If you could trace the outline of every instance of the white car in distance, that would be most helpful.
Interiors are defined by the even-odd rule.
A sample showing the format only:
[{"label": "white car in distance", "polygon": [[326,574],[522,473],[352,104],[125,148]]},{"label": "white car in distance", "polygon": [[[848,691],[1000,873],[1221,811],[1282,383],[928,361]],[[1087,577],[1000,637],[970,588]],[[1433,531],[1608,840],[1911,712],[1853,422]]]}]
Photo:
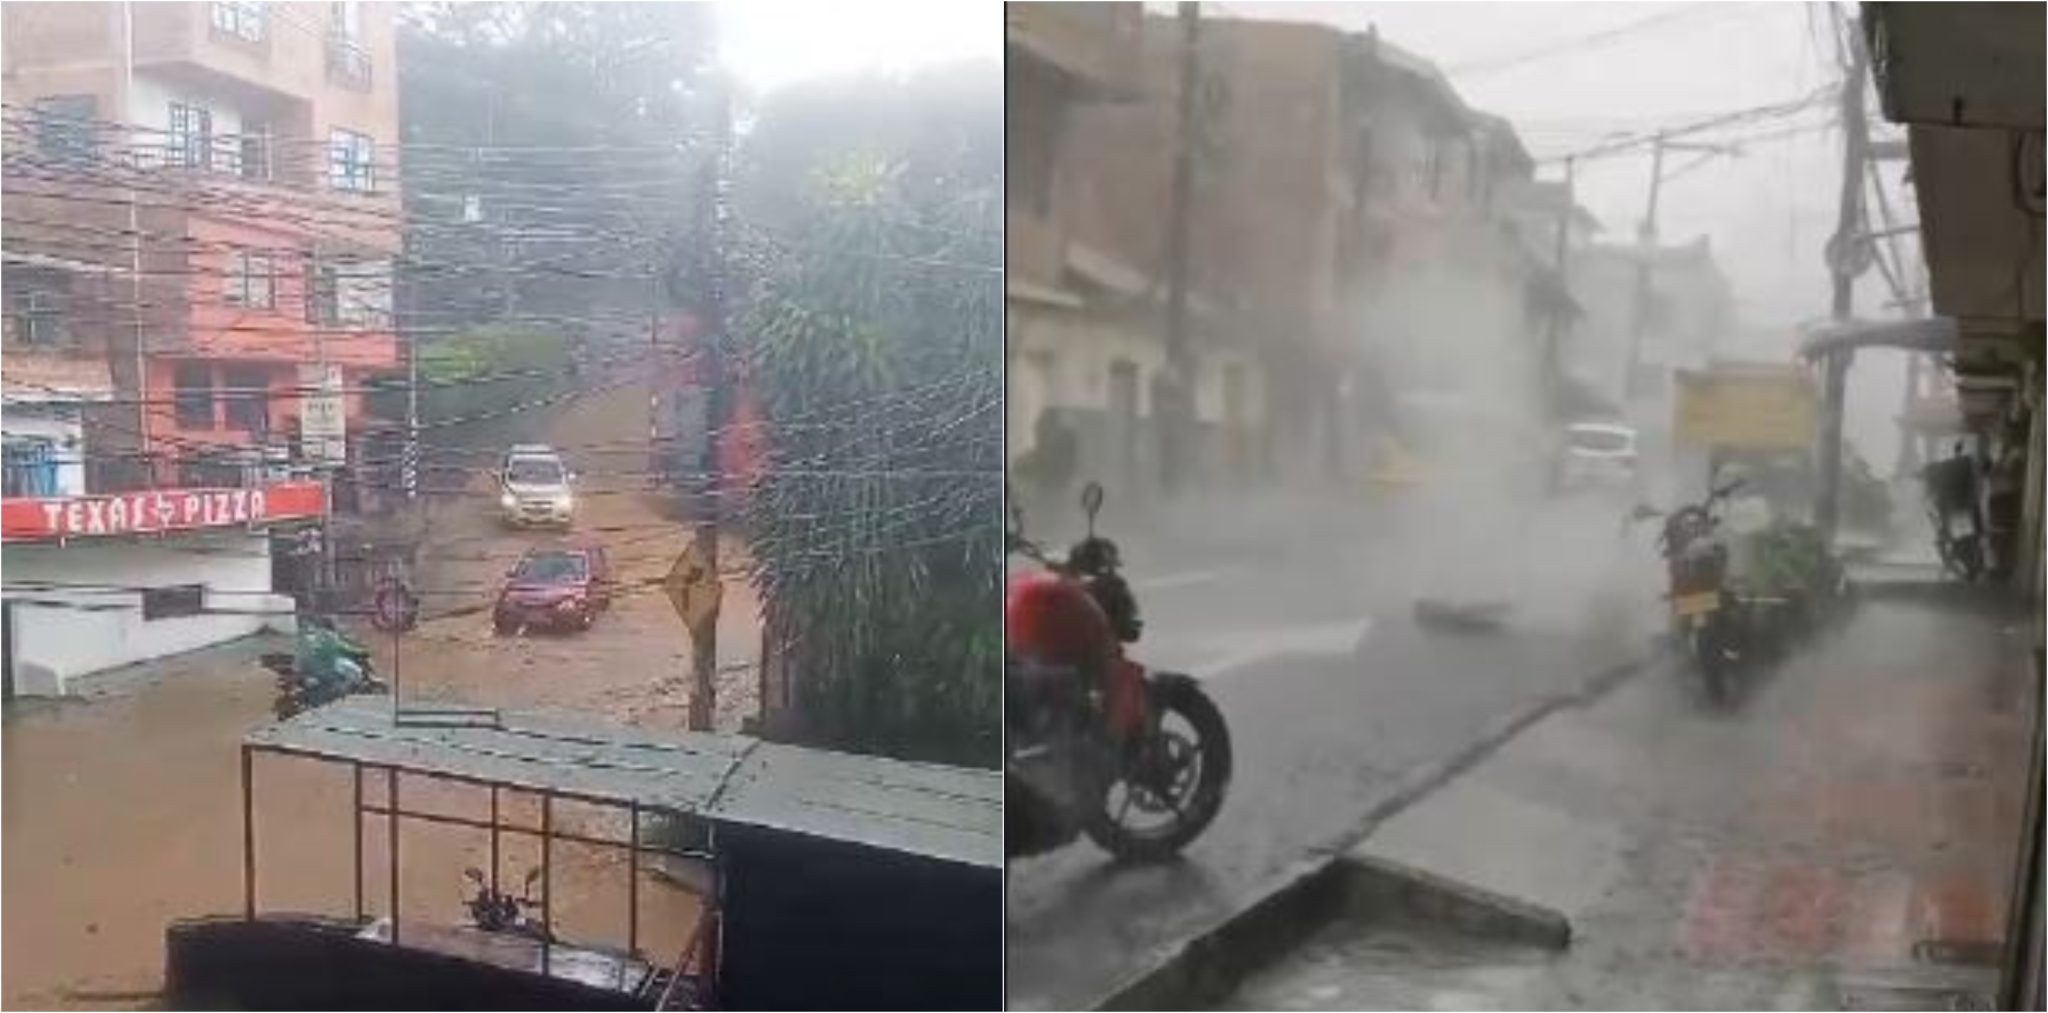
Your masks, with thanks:
[{"label": "white car in distance", "polygon": [[1565,426],[1553,476],[1553,486],[1560,491],[1583,487],[1596,487],[1635,490],[1639,485],[1637,431],[1631,427],[1615,423],[1579,422]]},{"label": "white car in distance", "polygon": [[500,493],[499,504],[501,520],[514,527],[546,526],[567,529],[573,524],[575,502],[572,487],[575,477],[553,449],[544,445],[517,445],[507,452],[499,476]]}]

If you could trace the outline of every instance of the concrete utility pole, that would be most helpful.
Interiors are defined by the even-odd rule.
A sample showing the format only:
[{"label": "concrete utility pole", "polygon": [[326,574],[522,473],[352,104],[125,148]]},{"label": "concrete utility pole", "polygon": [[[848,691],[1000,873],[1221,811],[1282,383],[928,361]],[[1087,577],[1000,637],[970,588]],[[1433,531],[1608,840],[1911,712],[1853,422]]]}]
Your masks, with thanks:
[{"label": "concrete utility pole", "polygon": [[[1642,345],[1647,327],[1653,280],[1653,260],[1657,247],[1657,221],[1662,182],[1665,178],[1664,159],[1666,151],[1693,151],[1702,153],[1703,159],[1718,155],[1741,155],[1735,146],[1673,141],[1662,131],[1653,138],[1653,164],[1645,216],[1639,228],[1639,254],[1632,306],[1624,388],[1626,398],[1633,399],[1640,391],[1639,377]],[[1678,170],[1681,175],[1689,166]]]},{"label": "concrete utility pole", "polygon": [[[1563,383],[1563,369],[1559,360],[1566,323],[1562,313],[1551,313],[1547,320],[1543,357],[1544,378],[1553,413],[1559,409]],[[1575,203],[1575,157],[1566,157],[1562,206],[1558,213],[1554,259],[1554,266],[1560,286],[1565,284],[1566,259]]]},{"label": "concrete utility pole", "polygon": [[1161,427],[1161,484],[1168,496],[1179,491],[1187,480],[1192,376],[1187,333],[1187,292],[1190,254],[1189,228],[1198,116],[1200,16],[1198,2],[1182,2],[1177,5],[1181,37],[1176,145],[1170,202],[1167,258],[1166,365],[1159,403],[1153,406]]},{"label": "concrete utility pole", "polygon": [[1653,140],[1653,158],[1650,185],[1645,216],[1639,227],[1637,275],[1632,299],[1629,338],[1623,386],[1625,400],[1633,400],[1639,390],[1638,376],[1643,333],[1647,325],[1652,273],[1651,261],[1656,249],[1656,220],[1663,176],[1664,154],[1670,143],[1661,131]]},{"label": "concrete utility pole", "polygon": [[[1864,172],[1869,140],[1864,98],[1869,56],[1860,31],[1851,23],[1840,25],[1850,50],[1840,109],[1845,141],[1837,228],[1828,246],[1828,264],[1832,277],[1832,319],[1841,324],[1852,316],[1854,280],[1860,271],[1859,245],[1862,241]],[[1822,356],[1823,383],[1818,450],[1819,487],[1815,505],[1815,524],[1823,538],[1831,542],[1837,528],[1847,368],[1854,357],[1851,350],[1833,350]]]},{"label": "concrete utility pole", "polygon": [[[729,93],[722,78],[711,85],[716,107],[713,113],[714,134],[700,207],[709,228],[699,232],[704,241],[701,309],[704,340],[704,376],[707,400],[705,441],[701,449],[700,466],[704,488],[693,534],[694,549],[710,573],[717,594],[722,596],[718,549],[724,507],[721,441],[730,425],[730,397],[727,380],[728,326],[725,300],[726,188],[732,125]],[[691,631],[693,684],[688,715],[689,729],[707,731],[712,728],[716,702],[717,652],[717,609],[714,605],[708,618]]]}]

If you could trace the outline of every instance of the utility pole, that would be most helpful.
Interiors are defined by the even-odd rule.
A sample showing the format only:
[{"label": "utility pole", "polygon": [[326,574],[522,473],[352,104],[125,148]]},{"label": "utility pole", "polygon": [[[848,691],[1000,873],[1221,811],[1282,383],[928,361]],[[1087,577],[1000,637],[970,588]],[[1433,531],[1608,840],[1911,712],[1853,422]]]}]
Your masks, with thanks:
[{"label": "utility pole", "polygon": [[[1555,413],[1561,408],[1562,368],[1559,359],[1566,321],[1562,312],[1553,312],[1547,320],[1543,358],[1544,378],[1548,388],[1551,410]],[[1558,215],[1554,259],[1554,267],[1559,284],[1566,287],[1565,274],[1569,239],[1575,203],[1575,157],[1566,157],[1562,203]]]},{"label": "utility pole", "polygon": [[[1837,227],[1828,247],[1828,264],[1832,277],[1831,318],[1839,324],[1848,322],[1852,314],[1854,282],[1861,269],[1859,247],[1862,242],[1864,173],[1869,138],[1864,99],[1869,55],[1861,34],[1852,24],[1840,24],[1849,48],[1849,64],[1842,90],[1840,110],[1844,134],[1843,170]],[[1846,375],[1854,353],[1840,348],[1823,353],[1823,383],[1818,452],[1819,487],[1815,505],[1815,524],[1824,539],[1831,543],[1838,522]]]},{"label": "utility pole", "polygon": [[[712,119],[714,134],[698,210],[707,227],[699,231],[703,260],[701,310],[707,404],[705,434],[700,460],[704,491],[693,534],[693,545],[716,590],[714,600],[723,595],[718,552],[725,493],[720,448],[730,426],[730,394],[727,381],[728,325],[725,301],[726,189],[731,132],[730,96],[721,77],[710,85],[716,104]],[[712,728],[716,700],[718,608],[713,607],[708,618],[691,631],[693,680],[688,717],[689,729],[709,732]]]},{"label": "utility pole", "polygon": [[1198,115],[1200,18],[1199,3],[1184,0],[1178,4],[1178,21],[1181,31],[1176,137],[1170,205],[1167,258],[1166,365],[1159,403],[1154,406],[1160,422],[1162,489],[1169,496],[1179,492],[1186,481],[1192,386],[1187,333],[1187,294],[1189,267],[1189,224]]},{"label": "utility pole", "polygon": [[1642,342],[1649,309],[1652,272],[1651,262],[1656,246],[1656,220],[1663,176],[1664,155],[1669,143],[1661,131],[1654,137],[1652,172],[1645,216],[1638,229],[1638,264],[1631,308],[1629,340],[1623,386],[1625,400],[1633,400],[1639,389],[1638,377]]},{"label": "utility pole", "polygon": [[[134,381],[133,388],[136,400],[137,424],[134,442],[145,478],[144,486],[153,489],[157,487],[156,464],[150,433],[145,313],[142,285],[143,261],[138,192],[131,182],[126,191],[126,211],[130,261],[130,297],[131,301]],[[123,70],[121,100],[123,104],[133,102],[135,65],[135,36],[133,2],[125,2],[121,4],[123,47]]]},{"label": "utility pole", "polygon": [[[1639,228],[1639,256],[1630,325],[1629,343],[1624,384],[1625,398],[1632,399],[1641,391],[1639,378],[1642,346],[1647,326],[1652,293],[1653,263],[1657,248],[1657,221],[1662,184],[1665,179],[1664,158],[1667,151],[1693,151],[1703,153],[1702,161],[1715,155],[1739,156],[1742,152],[1736,146],[1674,141],[1661,131],[1653,139],[1653,158],[1651,179],[1645,216]],[[1691,165],[1680,169],[1678,174],[1683,174]]]}]

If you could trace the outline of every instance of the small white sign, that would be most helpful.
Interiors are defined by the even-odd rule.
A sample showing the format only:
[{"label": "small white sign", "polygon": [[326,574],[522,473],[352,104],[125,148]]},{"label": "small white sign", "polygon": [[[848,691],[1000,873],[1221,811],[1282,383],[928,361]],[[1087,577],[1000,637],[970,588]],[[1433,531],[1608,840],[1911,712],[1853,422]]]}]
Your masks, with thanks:
[{"label": "small white sign", "polygon": [[341,371],[338,366],[300,366],[301,408],[301,453],[308,462],[338,466],[346,461],[346,413]]}]

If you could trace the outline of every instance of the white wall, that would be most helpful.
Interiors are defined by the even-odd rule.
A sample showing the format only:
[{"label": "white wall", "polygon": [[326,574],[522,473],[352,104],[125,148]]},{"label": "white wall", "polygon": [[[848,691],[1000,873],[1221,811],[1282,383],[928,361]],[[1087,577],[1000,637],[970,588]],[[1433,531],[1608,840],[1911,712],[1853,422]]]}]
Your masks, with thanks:
[{"label": "white wall", "polygon": [[[1152,384],[1165,368],[1165,352],[1158,335],[1137,329],[1143,325],[1093,319],[1078,313],[1011,308],[1008,317],[1008,367],[1006,400],[1010,425],[1006,446],[1012,459],[1031,449],[1038,412],[1048,406],[1095,411],[1109,410],[1111,366],[1120,361],[1132,363],[1138,372],[1137,416],[1149,419],[1154,413]],[[1243,423],[1253,426],[1263,425],[1267,410],[1264,374],[1259,362],[1244,351],[1200,349],[1195,352],[1194,409],[1197,421],[1214,424],[1225,421],[1224,367],[1234,364],[1243,370]],[[1049,353],[1052,375],[1043,375],[1038,364]]]},{"label": "white wall", "polygon": [[[14,645],[17,692],[27,695],[62,695],[69,681],[86,674],[215,645],[252,634],[283,619],[252,615],[212,615],[144,621],[139,591],[36,588],[31,582],[95,586],[146,587],[199,583],[209,588],[205,607],[251,611],[288,611],[291,599],[272,594],[268,536],[235,532],[154,540],[74,541],[67,545],[11,545],[0,551],[0,570],[4,570],[6,600],[15,603]],[[124,606],[107,611],[85,611],[62,603]]]}]

